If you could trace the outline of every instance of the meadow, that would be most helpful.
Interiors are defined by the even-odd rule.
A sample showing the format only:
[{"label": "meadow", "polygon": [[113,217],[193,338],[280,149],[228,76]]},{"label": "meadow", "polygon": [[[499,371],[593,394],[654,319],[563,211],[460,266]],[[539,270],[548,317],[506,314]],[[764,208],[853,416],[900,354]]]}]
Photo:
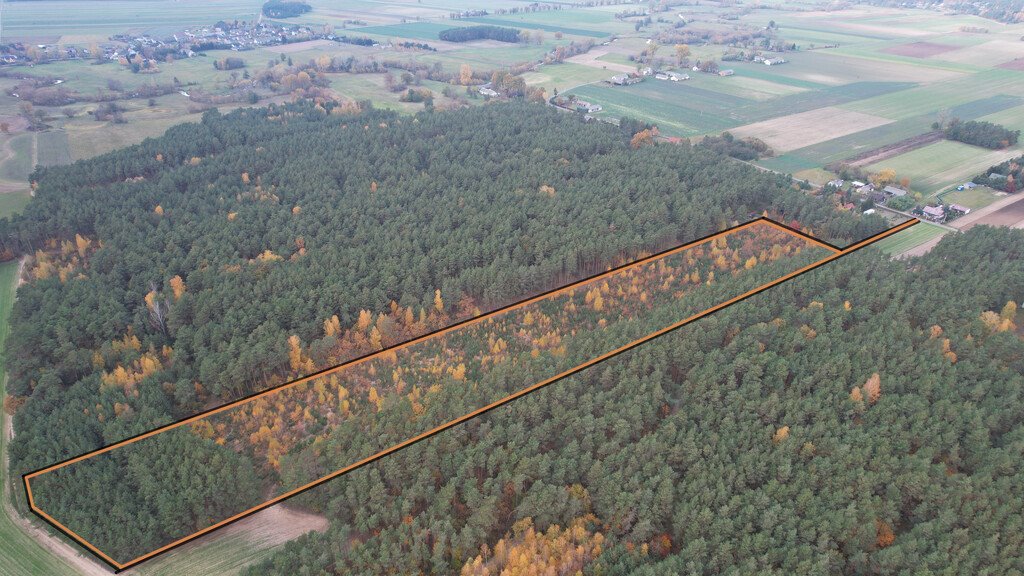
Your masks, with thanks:
[{"label": "meadow", "polygon": [[876,172],[886,168],[893,168],[899,176],[909,178],[911,189],[931,196],[951,186],[969,181],[975,175],[994,165],[1018,156],[1020,152],[1014,149],[993,151],[953,141],[940,141],[866,167],[869,171]]},{"label": "meadow", "polygon": [[902,231],[878,242],[873,246],[891,256],[899,255],[947,233],[946,229],[925,222],[921,222],[907,230]]}]

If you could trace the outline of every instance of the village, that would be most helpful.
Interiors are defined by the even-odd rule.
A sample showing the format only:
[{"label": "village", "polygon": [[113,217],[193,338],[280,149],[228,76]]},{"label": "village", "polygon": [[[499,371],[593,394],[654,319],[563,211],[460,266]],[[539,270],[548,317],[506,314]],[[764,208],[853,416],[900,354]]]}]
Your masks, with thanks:
[{"label": "village", "polygon": [[[264,21],[262,17],[254,21],[219,21],[211,26],[198,26],[182,30],[165,37],[157,37],[146,34],[117,34],[109,37],[108,41],[84,46],[57,44],[32,44],[18,41],[0,46],[0,65],[28,65],[65,60],[128,61],[136,72],[155,69],[158,63],[194,57],[208,50],[229,50],[239,52],[262,48],[309,41],[322,40],[366,46],[380,46],[368,37],[353,37],[335,33],[332,26],[287,25],[271,21]],[[346,24],[364,24],[357,21],[351,21]]]}]

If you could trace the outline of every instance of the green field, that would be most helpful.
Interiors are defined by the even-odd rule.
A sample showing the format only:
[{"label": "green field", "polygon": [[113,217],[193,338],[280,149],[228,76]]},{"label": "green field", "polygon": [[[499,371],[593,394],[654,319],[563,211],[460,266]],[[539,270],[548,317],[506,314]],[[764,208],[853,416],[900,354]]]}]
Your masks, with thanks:
[{"label": "green field", "polygon": [[[0,436],[0,452],[3,456],[0,468],[0,475],[3,479],[3,493],[4,505],[0,511],[0,556],[3,560],[0,564],[0,576],[51,575],[58,576],[74,573],[73,569],[68,565],[44,549],[34,540],[22,531],[10,516],[11,511],[8,503],[12,497],[8,474],[6,452],[7,437],[5,433]],[[9,326],[8,322],[15,295],[17,262],[10,262],[0,265],[0,341],[6,340],[9,333]],[[0,356],[0,369],[4,374],[0,382],[0,396],[5,395],[6,367]],[[6,431],[7,412],[0,410],[0,421],[3,425],[2,429]]]},{"label": "green field", "polygon": [[921,222],[911,228],[897,233],[876,243],[874,246],[883,252],[890,255],[896,255],[901,254],[930,240],[947,233],[946,229],[925,222]]},{"label": "green field", "polygon": [[631,116],[655,122],[664,133],[673,136],[690,136],[720,131],[742,125],[772,118],[839,104],[886,93],[902,91],[914,85],[908,83],[890,82],[860,82],[844,86],[835,86],[789,94],[766,101],[738,96],[744,92],[728,85],[735,78],[698,74],[690,80],[679,82],[660,81],[649,79],[637,85],[622,87],[606,85],[593,85],[581,87],[572,92],[582,98],[602,105],[605,109],[604,114],[617,117]]},{"label": "green field", "polygon": [[406,38],[433,41],[439,41],[438,34],[443,31],[462,26],[456,23],[413,22],[409,23],[380,26],[361,27],[352,29],[353,33],[367,34],[388,37]]},{"label": "green field", "polygon": [[990,150],[957,142],[944,140],[865,167],[870,171],[875,172],[888,168],[894,169],[899,177],[908,177],[911,181],[911,189],[928,195],[932,195],[949,187],[969,181],[974,176],[992,166],[1020,155],[1020,151],[1015,149],[999,150]]},{"label": "green field", "polygon": [[169,33],[187,26],[211,24],[219,20],[251,20],[257,17],[260,3],[249,0],[220,0],[213,2],[202,0],[175,0],[171,6],[164,0],[37,0],[29,2],[5,2],[3,8],[4,40],[29,39],[51,43],[79,41],[83,39],[103,41],[110,35],[128,31],[147,32],[153,34]]},{"label": "green field", "polygon": [[67,132],[63,130],[48,130],[50,131],[40,132],[37,136],[37,163],[41,166],[50,166],[68,164],[72,161]]},{"label": "green field", "polygon": [[28,203],[31,197],[28,191],[0,193],[0,218],[7,217],[21,212]]},{"label": "green field", "polygon": [[0,163],[0,179],[16,182],[27,183],[28,178],[34,168],[32,156],[35,136],[31,133],[23,133],[10,137],[7,144],[13,154]]},{"label": "green field", "polygon": [[962,205],[972,209],[977,209],[982,208],[996,201],[999,197],[995,195],[994,191],[987,187],[980,186],[973,189],[955,190],[942,194],[941,198],[944,203],[954,203]]}]

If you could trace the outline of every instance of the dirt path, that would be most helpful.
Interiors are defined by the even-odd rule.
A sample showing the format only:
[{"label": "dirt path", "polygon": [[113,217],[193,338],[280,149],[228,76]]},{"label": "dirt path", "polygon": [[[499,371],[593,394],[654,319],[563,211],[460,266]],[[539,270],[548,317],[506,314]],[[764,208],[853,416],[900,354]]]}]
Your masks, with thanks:
[{"label": "dirt path", "polygon": [[[977,224],[982,220],[1004,209],[1012,206],[1018,202],[1024,201],[1024,194],[1014,194],[999,200],[990,205],[973,211],[969,214],[953,221],[951,225],[961,230],[965,231]],[[1021,223],[1007,223],[1013,227],[1019,227]],[[1022,206],[1015,206],[1014,208],[1018,209]]]}]

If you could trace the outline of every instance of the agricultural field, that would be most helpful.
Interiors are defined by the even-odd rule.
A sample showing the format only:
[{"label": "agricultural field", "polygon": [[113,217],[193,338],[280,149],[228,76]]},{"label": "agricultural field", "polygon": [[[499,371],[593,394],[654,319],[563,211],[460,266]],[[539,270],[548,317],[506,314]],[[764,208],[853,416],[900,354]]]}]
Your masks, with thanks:
[{"label": "agricultural field", "polygon": [[922,222],[906,230],[902,231],[878,242],[875,247],[885,253],[894,256],[905,254],[917,247],[941,237],[948,232],[946,229],[926,222]]},{"label": "agricultural field", "polygon": [[[870,171],[890,166],[911,180],[915,191],[931,196],[969,178],[995,160],[1021,153],[1019,147],[999,152],[948,142],[915,141],[933,130],[932,124],[941,119],[984,120],[1024,130],[1021,95],[1024,91],[1024,25],[1006,25],[967,15],[938,15],[934,11],[897,8],[861,7],[827,12],[763,9],[747,12],[735,20],[719,20],[720,9],[687,6],[673,9],[693,27],[718,32],[732,28],[775,26],[778,36],[797,45],[797,50],[783,53],[787,63],[769,67],[755,62],[719,61],[719,67],[735,71],[728,77],[691,72],[691,81],[675,84],[648,79],[637,86],[619,87],[598,83],[574,89],[573,93],[604,108],[598,117],[632,116],[655,123],[666,136],[692,137],[729,131],[740,137],[759,137],[775,149],[776,156],[759,159],[758,164],[769,169],[823,179],[830,173],[821,169],[832,163],[867,156],[860,166]],[[646,45],[633,43],[628,51],[614,44],[594,59],[576,58],[575,63],[597,67],[608,64],[607,75],[638,68],[629,56],[640,57]],[[711,44],[690,47],[695,60],[718,59],[733,47]],[[664,47],[661,67],[678,68],[669,45]],[[906,145],[871,160],[871,151],[906,141]]]},{"label": "agricultural field", "polygon": [[47,43],[61,43],[105,41],[110,35],[127,32],[158,34],[172,32],[186,26],[206,24],[222,20],[251,20],[257,17],[260,3],[249,0],[219,0],[215,2],[200,0],[176,0],[172,10],[164,0],[39,0],[31,2],[4,2],[3,25],[4,38]]},{"label": "agricultural field", "polygon": [[984,171],[989,167],[1020,155],[1020,151],[1016,149],[1000,150],[990,150],[952,141],[940,141],[866,167],[869,171],[876,172],[886,168],[893,168],[899,177],[909,178],[911,189],[922,193],[926,196],[931,196],[951,186],[969,181],[975,175]]}]

